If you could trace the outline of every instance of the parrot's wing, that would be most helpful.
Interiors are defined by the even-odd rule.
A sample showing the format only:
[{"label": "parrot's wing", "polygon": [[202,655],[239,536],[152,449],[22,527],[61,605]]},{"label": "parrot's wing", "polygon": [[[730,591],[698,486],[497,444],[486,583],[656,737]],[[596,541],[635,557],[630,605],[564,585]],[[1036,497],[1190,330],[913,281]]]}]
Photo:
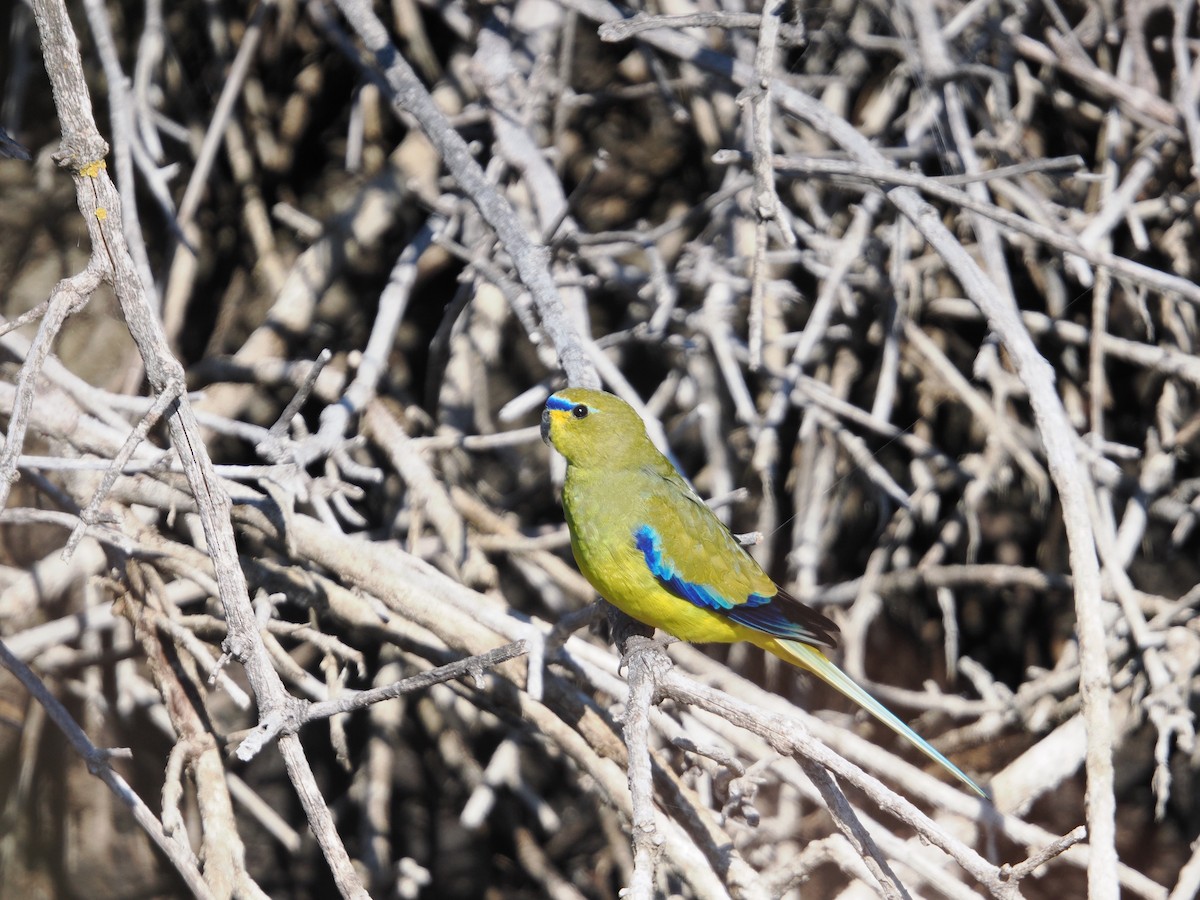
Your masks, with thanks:
[{"label": "parrot's wing", "polygon": [[838,628],[832,621],[778,588],[715,515],[681,480],[664,477],[644,499],[644,513],[634,530],[633,539],[652,575],[665,590],[698,606],[717,612],[744,626],[781,638],[833,647]]}]

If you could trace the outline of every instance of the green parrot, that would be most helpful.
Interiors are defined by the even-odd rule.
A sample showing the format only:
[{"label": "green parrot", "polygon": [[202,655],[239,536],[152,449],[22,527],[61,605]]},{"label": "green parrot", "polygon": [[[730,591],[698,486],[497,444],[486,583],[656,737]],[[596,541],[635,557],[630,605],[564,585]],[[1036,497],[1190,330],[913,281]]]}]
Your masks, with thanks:
[{"label": "green parrot", "polygon": [[626,403],[608,392],[572,387],[551,395],[541,416],[542,437],[567,459],[567,468],[562,499],[574,557],[583,575],[604,598],[634,619],[691,643],[749,641],[787,662],[815,674],[880,720],[982,797],[988,796],[975,782],[845,674],[819,648],[835,648],[836,625],[777,586],[652,443],[638,414]]}]

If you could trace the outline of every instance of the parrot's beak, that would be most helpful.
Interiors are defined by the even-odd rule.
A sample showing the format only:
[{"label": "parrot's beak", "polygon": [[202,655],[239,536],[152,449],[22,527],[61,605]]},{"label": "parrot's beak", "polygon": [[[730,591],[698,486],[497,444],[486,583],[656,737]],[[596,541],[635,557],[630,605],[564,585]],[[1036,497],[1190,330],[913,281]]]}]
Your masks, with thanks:
[{"label": "parrot's beak", "polygon": [[550,409],[544,409],[541,418],[541,428],[540,428],[542,440],[547,444],[552,446],[550,438]]}]

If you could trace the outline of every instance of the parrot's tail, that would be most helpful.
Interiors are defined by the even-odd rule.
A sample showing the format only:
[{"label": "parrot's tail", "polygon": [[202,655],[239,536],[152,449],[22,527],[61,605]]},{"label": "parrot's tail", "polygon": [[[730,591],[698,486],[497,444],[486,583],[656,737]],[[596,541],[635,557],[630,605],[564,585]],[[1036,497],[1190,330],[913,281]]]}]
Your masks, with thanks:
[{"label": "parrot's tail", "polygon": [[810,671],[869,712],[879,720],[907,740],[928,757],[942,766],[981,797],[989,798],[984,790],[956,766],[856,683],[817,648],[793,640],[775,639],[766,647],[776,655],[788,662]]}]

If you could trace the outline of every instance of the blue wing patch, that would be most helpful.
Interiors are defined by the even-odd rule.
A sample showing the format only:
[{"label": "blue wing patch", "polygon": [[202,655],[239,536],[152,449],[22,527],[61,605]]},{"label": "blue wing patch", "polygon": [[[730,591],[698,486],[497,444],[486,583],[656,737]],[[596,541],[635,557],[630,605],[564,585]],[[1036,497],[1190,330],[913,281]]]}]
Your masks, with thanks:
[{"label": "blue wing patch", "polygon": [[643,525],[634,534],[636,545],[651,572],[664,588],[671,593],[696,605],[710,610],[728,612],[734,608],[753,607],[769,603],[771,598],[757,594],[751,594],[742,600],[732,599],[724,596],[712,586],[689,581],[676,572],[672,563],[663,553],[661,538],[655,529],[648,525]]},{"label": "blue wing patch", "polygon": [[732,621],[775,637],[834,647],[836,643],[832,636],[839,629],[833,622],[782,591],[770,596],[752,593],[740,601],[725,596],[713,586],[689,581],[676,572],[672,561],[664,555],[661,537],[653,527],[644,524],[634,532],[635,542],[653,576],[667,591],[700,607],[727,615]]}]

